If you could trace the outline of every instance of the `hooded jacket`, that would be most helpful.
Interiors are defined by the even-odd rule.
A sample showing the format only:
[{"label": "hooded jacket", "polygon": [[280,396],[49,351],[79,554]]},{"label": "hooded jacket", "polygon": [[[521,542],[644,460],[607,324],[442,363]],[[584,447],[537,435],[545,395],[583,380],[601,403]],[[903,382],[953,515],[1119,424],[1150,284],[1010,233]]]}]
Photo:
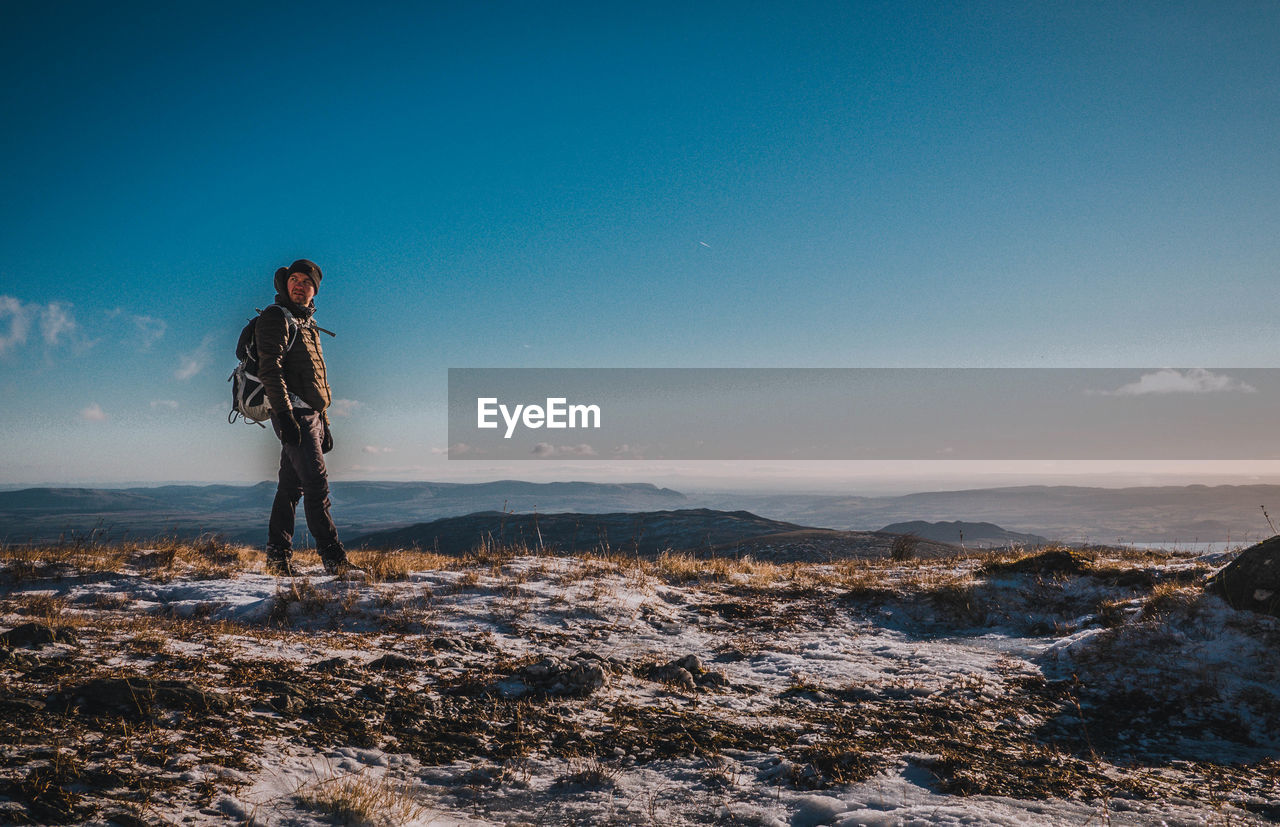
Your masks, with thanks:
[{"label": "hooded jacket", "polygon": [[[332,400],[318,329],[311,321],[314,305],[302,307],[292,302],[286,295],[276,294],[274,305],[261,312],[256,324],[255,338],[259,359],[259,376],[271,409],[279,414],[293,407],[290,393],[318,412],[324,412]],[[287,309],[299,323],[297,337],[292,347],[285,351],[288,335],[288,323],[276,305]]]}]

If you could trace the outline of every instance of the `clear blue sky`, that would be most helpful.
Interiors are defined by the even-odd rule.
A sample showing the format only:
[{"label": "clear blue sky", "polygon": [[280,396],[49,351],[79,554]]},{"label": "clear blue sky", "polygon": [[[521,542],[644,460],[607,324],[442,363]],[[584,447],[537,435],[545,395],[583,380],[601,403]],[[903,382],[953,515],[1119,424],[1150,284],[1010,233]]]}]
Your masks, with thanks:
[{"label": "clear blue sky", "polygon": [[[6,2],[0,35],[0,440],[0,483],[195,479],[248,481],[272,477],[271,437],[224,423],[235,334],[247,316],[270,301],[273,269],[303,255],[325,269],[317,319],[340,335],[324,343],[340,406],[331,469],[336,478],[450,478],[458,469],[442,460],[447,367],[1280,366],[1275,289],[1280,249],[1280,4],[1268,2],[890,3],[399,4]],[[646,480],[647,468],[634,464],[618,474]]]}]

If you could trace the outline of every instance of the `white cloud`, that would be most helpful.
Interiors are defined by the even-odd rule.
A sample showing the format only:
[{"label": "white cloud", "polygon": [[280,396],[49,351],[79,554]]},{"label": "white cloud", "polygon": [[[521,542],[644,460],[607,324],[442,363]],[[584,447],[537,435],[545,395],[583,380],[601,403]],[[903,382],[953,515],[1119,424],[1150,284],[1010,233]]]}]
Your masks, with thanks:
[{"label": "white cloud", "polygon": [[69,335],[77,329],[77,325],[70,312],[69,306],[58,302],[54,302],[45,306],[40,313],[40,326],[42,337],[47,345],[56,346],[64,335]]},{"label": "white cloud", "polygon": [[384,447],[367,445],[362,448],[364,453],[373,454],[386,454],[393,453],[395,450],[389,447]]},{"label": "white cloud", "polygon": [[108,418],[106,413],[102,409],[98,403],[95,402],[80,411],[80,417],[87,421],[99,422],[104,421]]},{"label": "white cloud", "polygon": [[3,294],[0,298],[0,325],[7,319],[8,330],[0,333],[0,355],[4,355],[10,349],[25,344],[27,339],[30,326],[30,311],[27,306],[17,299]]},{"label": "white cloud", "polygon": [[47,346],[55,347],[72,338],[79,328],[71,310],[71,305],[53,301],[45,305],[24,302],[12,296],[2,295],[0,299],[0,355],[26,344],[34,326],[38,327],[42,339]]},{"label": "white cloud", "polygon": [[332,416],[339,417],[350,417],[355,411],[364,407],[364,403],[356,400],[348,399],[333,399],[328,411]]},{"label": "white cloud", "polygon": [[131,319],[138,332],[142,349],[148,349],[156,342],[164,336],[167,331],[167,323],[160,319],[144,315],[133,315]]},{"label": "white cloud", "polygon": [[1153,373],[1145,374],[1136,381],[1122,386],[1112,391],[1095,391],[1097,395],[1118,396],[1134,396],[1181,393],[1190,393],[1194,394],[1231,392],[1256,393],[1256,388],[1241,381],[1200,368],[1189,369],[1184,371],[1166,368]]},{"label": "white cloud", "polygon": [[534,456],[542,457],[565,456],[596,456],[597,454],[594,448],[588,444],[568,445],[555,446],[548,443],[537,443],[531,452]]},{"label": "white cloud", "polygon": [[212,345],[214,340],[212,335],[206,335],[199,346],[194,350],[180,356],[180,366],[174,373],[174,378],[185,381],[190,379],[202,371],[208,364],[211,358]]},{"label": "white cloud", "polygon": [[175,410],[179,407],[179,403],[175,400],[152,400],[149,406],[153,409],[166,408],[164,409]]}]

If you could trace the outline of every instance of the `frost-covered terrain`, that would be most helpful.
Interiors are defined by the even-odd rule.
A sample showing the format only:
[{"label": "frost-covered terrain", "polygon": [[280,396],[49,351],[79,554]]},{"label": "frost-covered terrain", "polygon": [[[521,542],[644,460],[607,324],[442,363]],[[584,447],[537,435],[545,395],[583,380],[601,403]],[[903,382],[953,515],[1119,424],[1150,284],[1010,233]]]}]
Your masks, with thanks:
[{"label": "frost-covered terrain", "polygon": [[1280,817],[1280,621],[1232,610],[1200,585],[1227,557],[1114,550],[787,565],[666,555],[655,561],[593,556],[551,557],[491,549],[462,560],[409,552],[355,556],[372,571],[365,581],[324,578],[313,557],[294,581],[265,576],[260,553],[210,542],[192,545],[4,549],[0,577],[0,629],[8,630],[0,657],[0,821],[45,823],[728,824],[1262,824]]}]

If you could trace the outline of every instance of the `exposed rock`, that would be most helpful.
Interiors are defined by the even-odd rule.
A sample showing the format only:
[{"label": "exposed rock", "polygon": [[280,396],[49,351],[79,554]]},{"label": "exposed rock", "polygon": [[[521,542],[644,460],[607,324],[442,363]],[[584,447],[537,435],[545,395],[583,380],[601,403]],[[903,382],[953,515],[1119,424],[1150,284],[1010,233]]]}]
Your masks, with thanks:
[{"label": "exposed rock", "polygon": [[706,670],[697,654],[689,654],[665,664],[653,664],[641,669],[639,674],[651,680],[672,685],[682,689],[691,690],[698,688],[724,688],[731,684],[723,672]]},{"label": "exposed rock", "polygon": [[702,674],[705,670],[700,660],[696,654],[689,654],[673,662],[673,665],[683,668],[696,678],[698,676]]},{"label": "exposed rock", "polygon": [[988,563],[981,568],[982,572],[990,574],[1001,573],[1070,574],[1083,574],[1089,570],[1092,561],[1089,556],[1078,551],[1067,549],[1055,549],[1005,562],[997,561]]},{"label": "exposed rock", "polygon": [[334,673],[348,665],[346,660],[340,656],[313,663],[311,668],[321,672]]},{"label": "exposed rock", "polygon": [[32,669],[36,666],[36,661],[33,656],[19,652],[7,647],[0,647],[0,665],[12,667],[24,671]]},{"label": "exposed rock", "polygon": [[1206,585],[1207,590],[1222,597],[1233,608],[1255,611],[1280,617],[1280,534],[1244,550],[1228,565],[1213,575]]},{"label": "exposed rock", "polygon": [[458,637],[438,636],[430,641],[431,648],[438,650],[464,652],[470,653],[472,649],[464,639]]},{"label": "exposed rock", "polygon": [[422,664],[417,660],[394,653],[390,653],[367,664],[367,668],[375,670],[396,671],[421,668]]},{"label": "exposed rock", "polygon": [[731,685],[728,678],[723,672],[717,671],[707,671],[695,677],[699,687],[710,688],[727,688]]},{"label": "exposed rock", "polygon": [[262,679],[254,682],[254,688],[266,698],[264,705],[280,713],[294,712],[310,698],[303,686],[295,682],[269,679]]},{"label": "exposed rock", "polygon": [[693,676],[687,669],[672,663],[656,667],[650,673],[650,679],[660,682],[670,684],[682,689],[693,690],[697,685]]},{"label": "exposed rock", "polygon": [[567,661],[549,655],[538,662],[516,670],[509,678],[498,682],[490,689],[506,698],[517,698],[532,694],[563,697],[584,697],[608,684],[608,674],[599,662],[579,656]]},{"label": "exposed rock", "polygon": [[78,642],[76,637],[70,628],[64,627],[54,628],[43,623],[33,622],[18,626],[0,634],[0,646],[36,648],[55,642],[61,643],[74,644]]},{"label": "exposed rock", "polygon": [[46,708],[45,702],[38,699],[25,697],[6,697],[0,699],[0,713],[38,712]]},{"label": "exposed rock", "polygon": [[231,706],[221,695],[201,689],[186,681],[178,680],[153,680],[140,675],[117,678],[97,678],[76,686],[69,687],[51,695],[47,706],[54,710],[76,710],[83,714],[97,717],[116,716],[136,719],[151,718],[163,709],[208,713],[226,712]]}]

